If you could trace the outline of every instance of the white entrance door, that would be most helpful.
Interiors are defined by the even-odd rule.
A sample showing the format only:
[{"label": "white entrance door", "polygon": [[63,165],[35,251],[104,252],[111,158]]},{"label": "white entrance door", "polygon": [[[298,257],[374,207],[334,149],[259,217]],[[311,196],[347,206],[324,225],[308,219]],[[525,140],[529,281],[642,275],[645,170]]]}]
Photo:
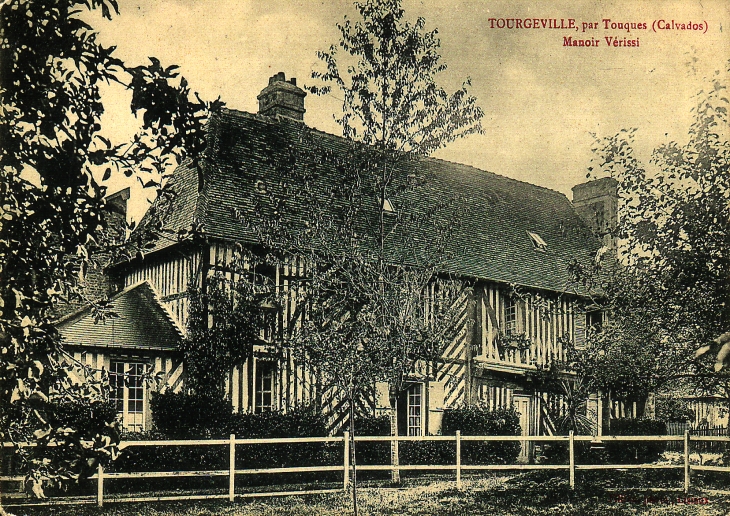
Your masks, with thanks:
[{"label": "white entrance door", "polygon": [[[531,435],[532,408],[531,397],[523,395],[515,395],[513,398],[513,402],[516,409],[520,415],[520,420],[521,432],[523,436],[527,436]],[[532,442],[523,442],[518,460],[520,462],[529,462],[532,446]]]}]

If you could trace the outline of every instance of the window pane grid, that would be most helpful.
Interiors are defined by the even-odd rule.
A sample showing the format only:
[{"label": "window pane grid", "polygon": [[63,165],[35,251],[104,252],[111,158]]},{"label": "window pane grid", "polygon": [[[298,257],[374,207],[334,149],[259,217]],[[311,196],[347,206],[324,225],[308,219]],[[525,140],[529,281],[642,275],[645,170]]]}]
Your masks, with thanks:
[{"label": "window pane grid", "polygon": [[109,379],[112,390],[110,398],[114,403],[118,413],[121,417],[123,427],[132,431],[142,431],[144,427],[145,395],[145,387],[143,378],[146,365],[142,363],[111,362]]},{"label": "window pane grid", "polygon": [[416,384],[411,387],[408,392],[408,436],[420,436],[421,434],[422,411],[421,404],[422,400],[421,391],[421,384]]},{"label": "window pane grid", "polygon": [[517,304],[512,300],[508,300],[505,305],[505,331],[508,333],[517,333]]},{"label": "window pane grid", "polygon": [[261,412],[273,410],[274,365],[272,362],[259,361],[257,365],[255,404],[255,412]]}]

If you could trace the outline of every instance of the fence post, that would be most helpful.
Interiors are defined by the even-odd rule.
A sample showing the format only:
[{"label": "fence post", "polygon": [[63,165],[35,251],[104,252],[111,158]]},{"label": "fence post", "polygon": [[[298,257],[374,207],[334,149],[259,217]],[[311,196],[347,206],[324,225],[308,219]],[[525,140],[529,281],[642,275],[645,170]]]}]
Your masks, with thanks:
[{"label": "fence post", "polygon": [[458,429],[456,432],[456,486],[459,491],[462,487],[461,478],[461,434]]},{"label": "fence post", "polygon": [[349,485],[350,462],[349,435],[349,431],[344,431],[344,465],[343,488],[347,493]]},{"label": "fence post", "polygon": [[229,449],[229,490],[228,497],[230,502],[233,502],[235,498],[235,443],[235,434],[230,434]]},{"label": "fence post", "polygon": [[689,430],[685,430],[684,437],[684,493],[687,494],[689,490],[690,482],[689,444],[690,438]]},{"label": "fence post", "polygon": [[99,462],[97,469],[97,505],[102,508],[103,504],[103,489],[104,491],[103,483],[104,471],[103,466]]},{"label": "fence post", "polygon": [[569,434],[569,476],[570,486],[571,490],[575,488],[575,464],[574,441],[574,433],[572,429]]}]

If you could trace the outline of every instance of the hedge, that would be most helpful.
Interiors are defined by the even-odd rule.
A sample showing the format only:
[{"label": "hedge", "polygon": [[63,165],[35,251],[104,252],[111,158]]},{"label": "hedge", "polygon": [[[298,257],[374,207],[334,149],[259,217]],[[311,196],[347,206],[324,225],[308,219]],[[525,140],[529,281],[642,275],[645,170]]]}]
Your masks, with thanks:
[{"label": "hedge", "polygon": [[[445,411],[442,422],[442,435],[455,435],[456,430],[460,430],[462,436],[467,435],[521,435],[521,429],[519,421],[519,414],[514,407],[499,409],[492,411],[480,406],[466,406]],[[519,455],[521,448],[521,442],[499,441],[486,442],[482,441],[468,441],[461,444],[462,464],[509,464],[514,463]]]},{"label": "hedge", "polygon": [[[619,441],[606,443],[606,452],[610,461],[617,464],[630,463],[650,463],[656,461],[666,449],[666,442],[656,441],[633,442]],[[623,435],[665,435],[667,431],[666,423],[660,420],[647,418],[625,418],[610,420],[610,434],[618,436]]]},{"label": "hedge", "polygon": [[[650,463],[659,459],[666,446],[666,442],[641,441],[637,442],[627,441],[607,441],[596,443],[577,441],[574,448],[576,464],[629,464]],[[666,435],[666,423],[660,420],[645,418],[626,418],[622,419],[611,419],[609,435]],[[568,443],[551,443],[543,446],[543,453],[541,457],[541,462],[558,464],[568,464]]]},{"label": "hedge", "polygon": [[197,439],[220,438],[228,437],[233,415],[231,403],[227,399],[215,396],[167,392],[153,395],[150,402],[154,429],[166,438],[175,439]]},{"label": "hedge", "polygon": [[[126,440],[203,439],[224,439],[235,433],[237,439],[281,438],[290,437],[327,437],[327,419],[313,406],[298,406],[286,412],[233,413],[229,400],[207,396],[168,393],[153,397],[153,430],[149,432],[129,434]],[[131,447],[126,449],[113,466],[114,471],[172,471],[228,469],[229,449],[225,446],[166,446],[162,447]],[[255,469],[342,464],[342,445],[335,443],[281,443],[274,444],[238,445],[236,451],[236,469]],[[242,477],[240,483],[268,482],[320,479],[323,474],[311,475],[261,475]],[[217,479],[181,479],[166,483],[166,487],[181,487],[189,485],[215,484]]]},{"label": "hedge", "polygon": [[[519,415],[514,408],[491,411],[479,406],[465,406],[445,411],[442,422],[442,435],[454,435],[458,429],[462,435],[520,435]],[[451,441],[406,441],[399,443],[399,462],[404,465],[430,464],[435,465],[451,465],[455,463],[455,443]],[[520,442],[468,442],[461,443],[462,464],[507,464],[515,461],[520,451]],[[390,442],[385,442],[357,443],[356,455],[357,464],[390,464]],[[355,423],[356,435],[390,435],[389,416],[358,418]]]}]

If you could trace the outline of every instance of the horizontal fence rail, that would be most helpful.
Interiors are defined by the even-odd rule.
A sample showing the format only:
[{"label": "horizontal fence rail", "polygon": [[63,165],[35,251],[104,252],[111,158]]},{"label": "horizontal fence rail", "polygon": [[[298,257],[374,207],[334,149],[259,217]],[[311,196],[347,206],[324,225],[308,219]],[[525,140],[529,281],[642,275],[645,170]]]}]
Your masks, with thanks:
[{"label": "horizontal fence rail", "polygon": [[[331,493],[349,489],[352,470],[350,452],[351,440],[357,443],[370,442],[453,442],[455,447],[455,462],[450,464],[356,464],[357,471],[455,471],[457,489],[462,489],[461,471],[499,471],[568,470],[571,489],[575,487],[575,471],[597,470],[684,469],[684,492],[689,492],[691,470],[700,471],[730,472],[730,466],[704,466],[690,463],[690,442],[730,442],[730,436],[696,436],[685,430],[684,435],[604,436],[567,435],[539,436],[463,436],[458,432],[452,436],[356,436],[351,439],[348,431],[343,436],[251,439],[240,439],[232,435],[227,439],[140,441],[124,441],[119,444],[119,449],[150,447],[189,447],[210,446],[229,447],[228,469],[177,471],[143,471],[125,472],[107,471],[99,464],[96,474],[87,478],[96,481],[96,499],[71,501],[60,499],[49,503],[94,503],[102,507],[105,500],[105,481],[127,479],[214,477],[228,477],[228,494],[202,494],[190,495],[106,497],[107,501],[143,502],[158,501],[224,499],[231,501],[241,498],[320,494]],[[236,447],[281,444],[304,444],[308,443],[330,443],[342,445],[343,462],[336,465],[236,469]],[[575,464],[575,442],[590,442],[596,444],[611,442],[682,442],[683,464]],[[462,464],[462,442],[568,442],[568,464]],[[248,475],[296,473],[315,473],[320,472],[342,472],[342,488],[244,493],[235,493],[237,475]],[[26,477],[16,476],[0,476],[0,482],[23,481]],[[34,446],[34,443],[2,443],[3,447]],[[23,505],[38,505],[30,503]]]}]

